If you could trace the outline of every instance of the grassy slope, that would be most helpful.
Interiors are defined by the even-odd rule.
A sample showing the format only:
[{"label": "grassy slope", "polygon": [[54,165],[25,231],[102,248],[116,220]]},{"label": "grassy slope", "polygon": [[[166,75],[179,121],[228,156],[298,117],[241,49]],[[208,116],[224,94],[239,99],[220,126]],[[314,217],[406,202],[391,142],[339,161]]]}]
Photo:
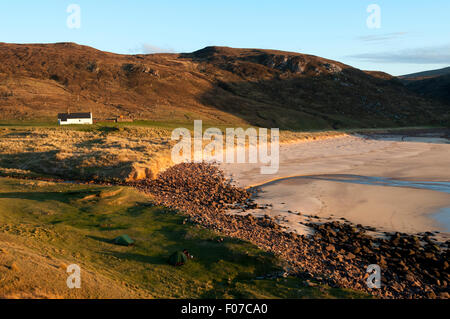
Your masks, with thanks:
[{"label": "grassy slope", "polygon": [[[140,122],[130,124],[99,123],[94,125],[80,126],[54,126],[43,123],[4,123],[0,124],[0,174],[17,177],[37,175],[59,177],[67,180],[90,179],[128,179],[150,177],[172,165],[171,150],[176,142],[171,140],[171,131],[178,127],[185,127],[193,131],[193,123],[182,123]],[[342,133],[326,131],[312,132],[300,132],[282,131],[280,135],[280,142],[289,142],[294,140],[342,135]],[[217,126],[225,135],[225,126]],[[202,126],[205,131],[211,125],[207,123]]]},{"label": "grassy slope", "polygon": [[[130,188],[90,186],[7,179],[1,178],[0,183],[0,247],[0,297],[122,298],[126,297],[185,298],[278,298],[341,297],[345,298],[364,297],[360,293],[324,287],[304,287],[303,282],[296,278],[255,280],[256,277],[280,270],[280,261],[272,255],[262,251],[249,243],[229,238],[220,243],[216,234],[189,224],[183,224],[184,216],[152,205],[151,198]],[[65,285],[66,275],[65,267],[73,262],[82,267],[82,290],[68,290]],[[196,257],[185,266],[176,268],[166,263],[171,251],[187,248]],[[127,233],[138,242],[135,247],[124,247],[111,244],[109,240],[123,233]]]},{"label": "grassy slope", "polygon": [[[51,123],[24,122],[24,123],[6,122],[0,123],[0,175],[17,177],[30,176],[42,176],[63,178],[67,180],[92,179],[98,180],[117,179],[123,180],[147,177],[151,178],[161,171],[172,165],[170,156],[172,148],[176,142],[171,140],[171,131],[179,126],[193,130],[193,123],[161,122],[144,121],[135,123],[98,123],[94,125],[80,126],[76,125],[68,126],[57,126]],[[289,143],[300,140],[320,139],[364,132],[378,132],[382,129],[347,129],[330,131],[323,130],[302,132],[285,130],[280,131],[280,143]],[[212,126],[218,127],[224,134],[227,128],[222,125],[214,125],[204,122],[203,131]],[[405,130],[410,131],[418,128],[397,128],[392,130],[398,131]]]}]

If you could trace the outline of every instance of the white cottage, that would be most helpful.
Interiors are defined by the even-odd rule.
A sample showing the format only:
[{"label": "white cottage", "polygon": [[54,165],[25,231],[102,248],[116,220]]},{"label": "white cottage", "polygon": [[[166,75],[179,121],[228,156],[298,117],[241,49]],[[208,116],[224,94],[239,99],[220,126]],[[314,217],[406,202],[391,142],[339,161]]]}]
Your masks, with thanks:
[{"label": "white cottage", "polygon": [[60,125],[75,124],[93,124],[92,112],[86,112],[84,113],[59,113],[58,116],[58,124]]}]

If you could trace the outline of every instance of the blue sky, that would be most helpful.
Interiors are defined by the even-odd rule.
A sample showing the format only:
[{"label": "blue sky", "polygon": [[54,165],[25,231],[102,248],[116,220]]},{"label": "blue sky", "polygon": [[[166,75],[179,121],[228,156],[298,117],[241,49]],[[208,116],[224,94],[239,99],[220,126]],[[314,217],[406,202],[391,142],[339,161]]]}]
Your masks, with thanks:
[{"label": "blue sky", "polygon": [[[238,47],[275,49],[313,54],[340,61],[362,69],[379,70],[396,75],[450,66],[450,0],[425,1],[421,0],[344,0],[340,1],[266,0],[237,0],[217,1],[189,0],[185,1],[165,0],[156,1],[150,0],[42,0],[38,1],[20,0],[1,0],[0,5],[0,42],[27,43],[73,42],[116,53],[189,52],[211,45]],[[71,29],[67,27],[66,21],[69,14],[65,11],[70,4],[78,4],[81,9],[81,29]],[[381,10],[380,28],[368,28],[366,21],[370,14],[366,10],[370,4],[377,4]]]}]

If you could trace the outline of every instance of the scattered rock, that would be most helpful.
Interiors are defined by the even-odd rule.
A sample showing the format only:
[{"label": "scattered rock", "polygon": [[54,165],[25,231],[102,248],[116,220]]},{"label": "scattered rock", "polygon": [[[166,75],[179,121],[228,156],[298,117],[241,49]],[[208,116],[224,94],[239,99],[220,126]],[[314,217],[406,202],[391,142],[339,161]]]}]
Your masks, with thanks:
[{"label": "scattered rock", "polygon": [[[291,270],[275,274],[270,274],[271,278],[280,278],[292,274],[303,277],[307,286],[312,287],[317,285],[310,278],[333,287],[359,289],[383,298],[448,298],[447,282],[450,277],[449,271],[448,254],[449,241],[440,246],[430,238],[434,235],[427,233],[417,236],[400,233],[385,233],[387,239],[373,238],[365,232],[374,228],[361,225],[354,225],[344,218],[323,223],[318,216],[309,216],[316,221],[302,223],[313,229],[314,235],[310,237],[286,232],[271,216],[256,217],[252,215],[228,215],[227,210],[235,208],[242,210],[257,207],[252,199],[254,194],[232,184],[216,166],[203,163],[185,163],[171,167],[154,179],[145,179],[127,183],[152,194],[161,205],[182,211],[190,216],[190,220],[199,226],[215,230],[224,235],[249,241],[263,249],[272,252],[289,264]],[[384,284],[383,289],[368,289],[362,279],[366,276],[367,265],[377,263],[382,268]],[[423,248],[420,239],[427,243]]]}]

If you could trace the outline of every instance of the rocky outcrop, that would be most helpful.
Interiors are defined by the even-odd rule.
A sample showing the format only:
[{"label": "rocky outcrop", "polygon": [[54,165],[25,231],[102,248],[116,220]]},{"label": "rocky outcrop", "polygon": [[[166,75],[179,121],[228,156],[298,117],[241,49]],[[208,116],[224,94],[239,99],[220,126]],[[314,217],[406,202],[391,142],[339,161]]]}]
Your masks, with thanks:
[{"label": "rocky outcrop", "polygon": [[318,75],[324,73],[331,74],[340,73],[343,69],[338,65],[330,62],[328,63],[320,63],[316,64],[311,62],[311,59],[308,59],[304,56],[300,56],[296,55],[292,56],[287,55],[263,54],[261,57],[261,63],[266,66],[283,72],[290,72],[296,74],[303,74],[307,71],[311,71]]},{"label": "rocky outcrop", "polygon": [[278,70],[284,72],[288,71],[294,73],[303,73],[305,70],[308,64],[305,58],[297,56],[296,57],[292,57],[285,55],[264,55],[263,58],[262,64],[271,68],[277,69]]},{"label": "rocky outcrop", "polygon": [[129,75],[139,73],[143,73],[158,77],[160,76],[158,70],[154,69],[149,66],[142,64],[126,63],[122,65],[122,69],[125,73]]},{"label": "rocky outcrop", "polygon": [[153,179],[155,176],[151,169],[147,166],[138,163],[134,163],[130,166],[130,170],[123,171],[124,178],[126,182],[136,181],[144,179]]}]

